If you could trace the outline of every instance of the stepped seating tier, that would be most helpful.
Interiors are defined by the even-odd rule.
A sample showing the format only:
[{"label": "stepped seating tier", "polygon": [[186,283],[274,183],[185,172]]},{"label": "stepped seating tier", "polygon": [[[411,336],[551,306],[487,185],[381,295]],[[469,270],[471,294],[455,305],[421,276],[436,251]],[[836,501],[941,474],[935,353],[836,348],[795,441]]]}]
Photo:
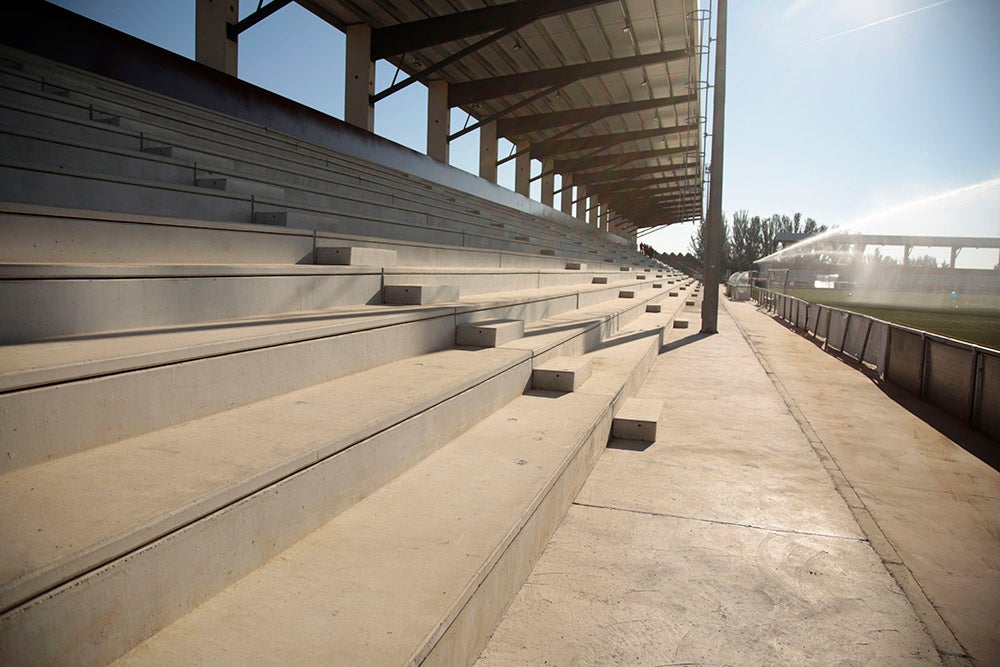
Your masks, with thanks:
[{"label": "stepped seating tier", "polygon": [[685,276],[624,246],[622,240],[563,215],[546,219],[247,122],[0,46],[0,297],[10,312],[0,330],[0,664],[291,662],[468,664],[473,662],[607,443],[616,416],[645,377],[686,300],[659,288],[667,279],[691,286]]}]

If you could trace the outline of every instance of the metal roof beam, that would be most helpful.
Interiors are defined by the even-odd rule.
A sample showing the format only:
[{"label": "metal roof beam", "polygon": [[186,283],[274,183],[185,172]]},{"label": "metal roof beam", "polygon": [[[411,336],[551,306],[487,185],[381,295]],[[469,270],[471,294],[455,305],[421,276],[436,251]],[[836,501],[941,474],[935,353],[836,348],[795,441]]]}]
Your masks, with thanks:
[{"label": "metal roof beam", "polygon": [[449,88],[449,106],[459,106],[556,85],[561,87],[582,79],[644,66],[684,59],[688,57],[688,52],[683,49],[666,52],[633,56],[532,71],[452,84]]},{"label": "metal roof beam", "polygon": [[591,123],[601,119],[644,110],[678,105],[697,101],[697,96],[693,94],[686,95],[618,103],[593,107],[578,108],[560,111],[505,118],[498,119],[498,134],[509,137],[518,136],[531,132],[541,131],[567,125],[585,122]]},{"label": "metal roof beam", "polygon": [[372,59],[377,60],[412,52],[420,49],[502,29],[517,29],[542,18],[602,4],[607,4],[613,0],[532,0],[532,2],[514,2],[444,15],[375,29],[372,33]]},{"label": "metal roof beam", "polygon": [[[563,160],[556,160],[554,170],[559,173],[574,173],[581,170],[594,169],[608,165],[622,165],[639,160],[660,158],[692,152],[698,149],[694,146],[682,146],[672,148],[656,149],[626,153],[614,154],[595,155],[583,158]],[[681,164],[665,166],[664,169],[670,169],[696,166]]]},{"label": "metal roof beam", "polygon": [[610,148],[621,144],[644,139],[671,135],[696,130],[698,125],[684,125],[671,127],[579,137],[564,139],[548,139],[531,146],[531,158],[547,157],[599,148]]},{"label": "metal roof beam", "polygon": [[[600,172],[582,172],[574,174],[574,182],[583,185],[601,182],[612,182],[642,178],[650,175],[674,173],[676,168],[655,166],[616,170],[612,169]],[[696,174],[682,175],[669,176],[664,180],[678,180],[697,179],[697,173]]]}]

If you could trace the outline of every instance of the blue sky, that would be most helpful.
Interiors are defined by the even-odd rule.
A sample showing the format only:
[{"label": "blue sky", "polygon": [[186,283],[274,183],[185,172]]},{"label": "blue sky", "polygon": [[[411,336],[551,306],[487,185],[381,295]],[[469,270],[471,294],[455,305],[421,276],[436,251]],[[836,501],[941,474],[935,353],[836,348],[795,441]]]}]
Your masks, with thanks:
[{"label": "blue sky", "polygon": [[[741,208],[760,215],[800,212],[823,223],[874,233],[1000,236],[1000,14],[999,0],[732,0],[729,11],[724,208],[728,214]],[[343,35],[293,3],[240,36],[240,77],[340,118],[343,112]],[[194,3],[171,0],[59,0],[61,5],[191,58],[194,50]],[[425,149],[426,91],[419,83],[376,105],[376,133],[418,150]],[[660,251],[686,251],[693,225],[676,225],[644,238]],[[479,135],[474,132],[451,145],[451,164],[475,173]],[[997,253],[966,250],[958,265],[995,265]],[[381,61],[377,68],[376,90],[389,84],[395,69]],[[513,164],[500,167],[499,183],[513,187]],[[462,127],[467,115],[453,109],[452,128]],[[256,2],[242,0],[241,15],[254,10]],[[509,144],[502,141],[499,155],[506,155]]]}]

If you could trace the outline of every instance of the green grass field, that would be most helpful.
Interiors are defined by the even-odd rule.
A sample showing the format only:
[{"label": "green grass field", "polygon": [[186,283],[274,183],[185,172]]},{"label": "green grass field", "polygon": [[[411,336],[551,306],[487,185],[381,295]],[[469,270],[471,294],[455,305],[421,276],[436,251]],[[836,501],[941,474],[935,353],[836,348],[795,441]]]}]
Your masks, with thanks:
[{"label": "green grass field", "polygon": [[873,316],[880,319],[966,341],[995,349],[1000,349],[1000,295],[979,294],[959,296],[953,300],[950,294],[909,292],[903,293],[856,290],[806,289],[789,289],[787,294],[809,301]]}]

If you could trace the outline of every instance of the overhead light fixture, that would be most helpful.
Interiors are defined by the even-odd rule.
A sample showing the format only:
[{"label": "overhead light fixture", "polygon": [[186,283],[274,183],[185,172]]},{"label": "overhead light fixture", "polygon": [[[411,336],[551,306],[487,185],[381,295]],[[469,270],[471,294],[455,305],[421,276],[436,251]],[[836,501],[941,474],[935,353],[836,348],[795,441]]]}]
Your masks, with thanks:
[{"label": "overhead light fixture", "polygon": [[624,33],[628,33],[630,32],[630,28],[627,24],[622,27],[622,32]]},{"label": "overhead light fixture", "polygon": [[521,49],[519,42],[515,41],[513,44],[513,50],[518,51]]}]

